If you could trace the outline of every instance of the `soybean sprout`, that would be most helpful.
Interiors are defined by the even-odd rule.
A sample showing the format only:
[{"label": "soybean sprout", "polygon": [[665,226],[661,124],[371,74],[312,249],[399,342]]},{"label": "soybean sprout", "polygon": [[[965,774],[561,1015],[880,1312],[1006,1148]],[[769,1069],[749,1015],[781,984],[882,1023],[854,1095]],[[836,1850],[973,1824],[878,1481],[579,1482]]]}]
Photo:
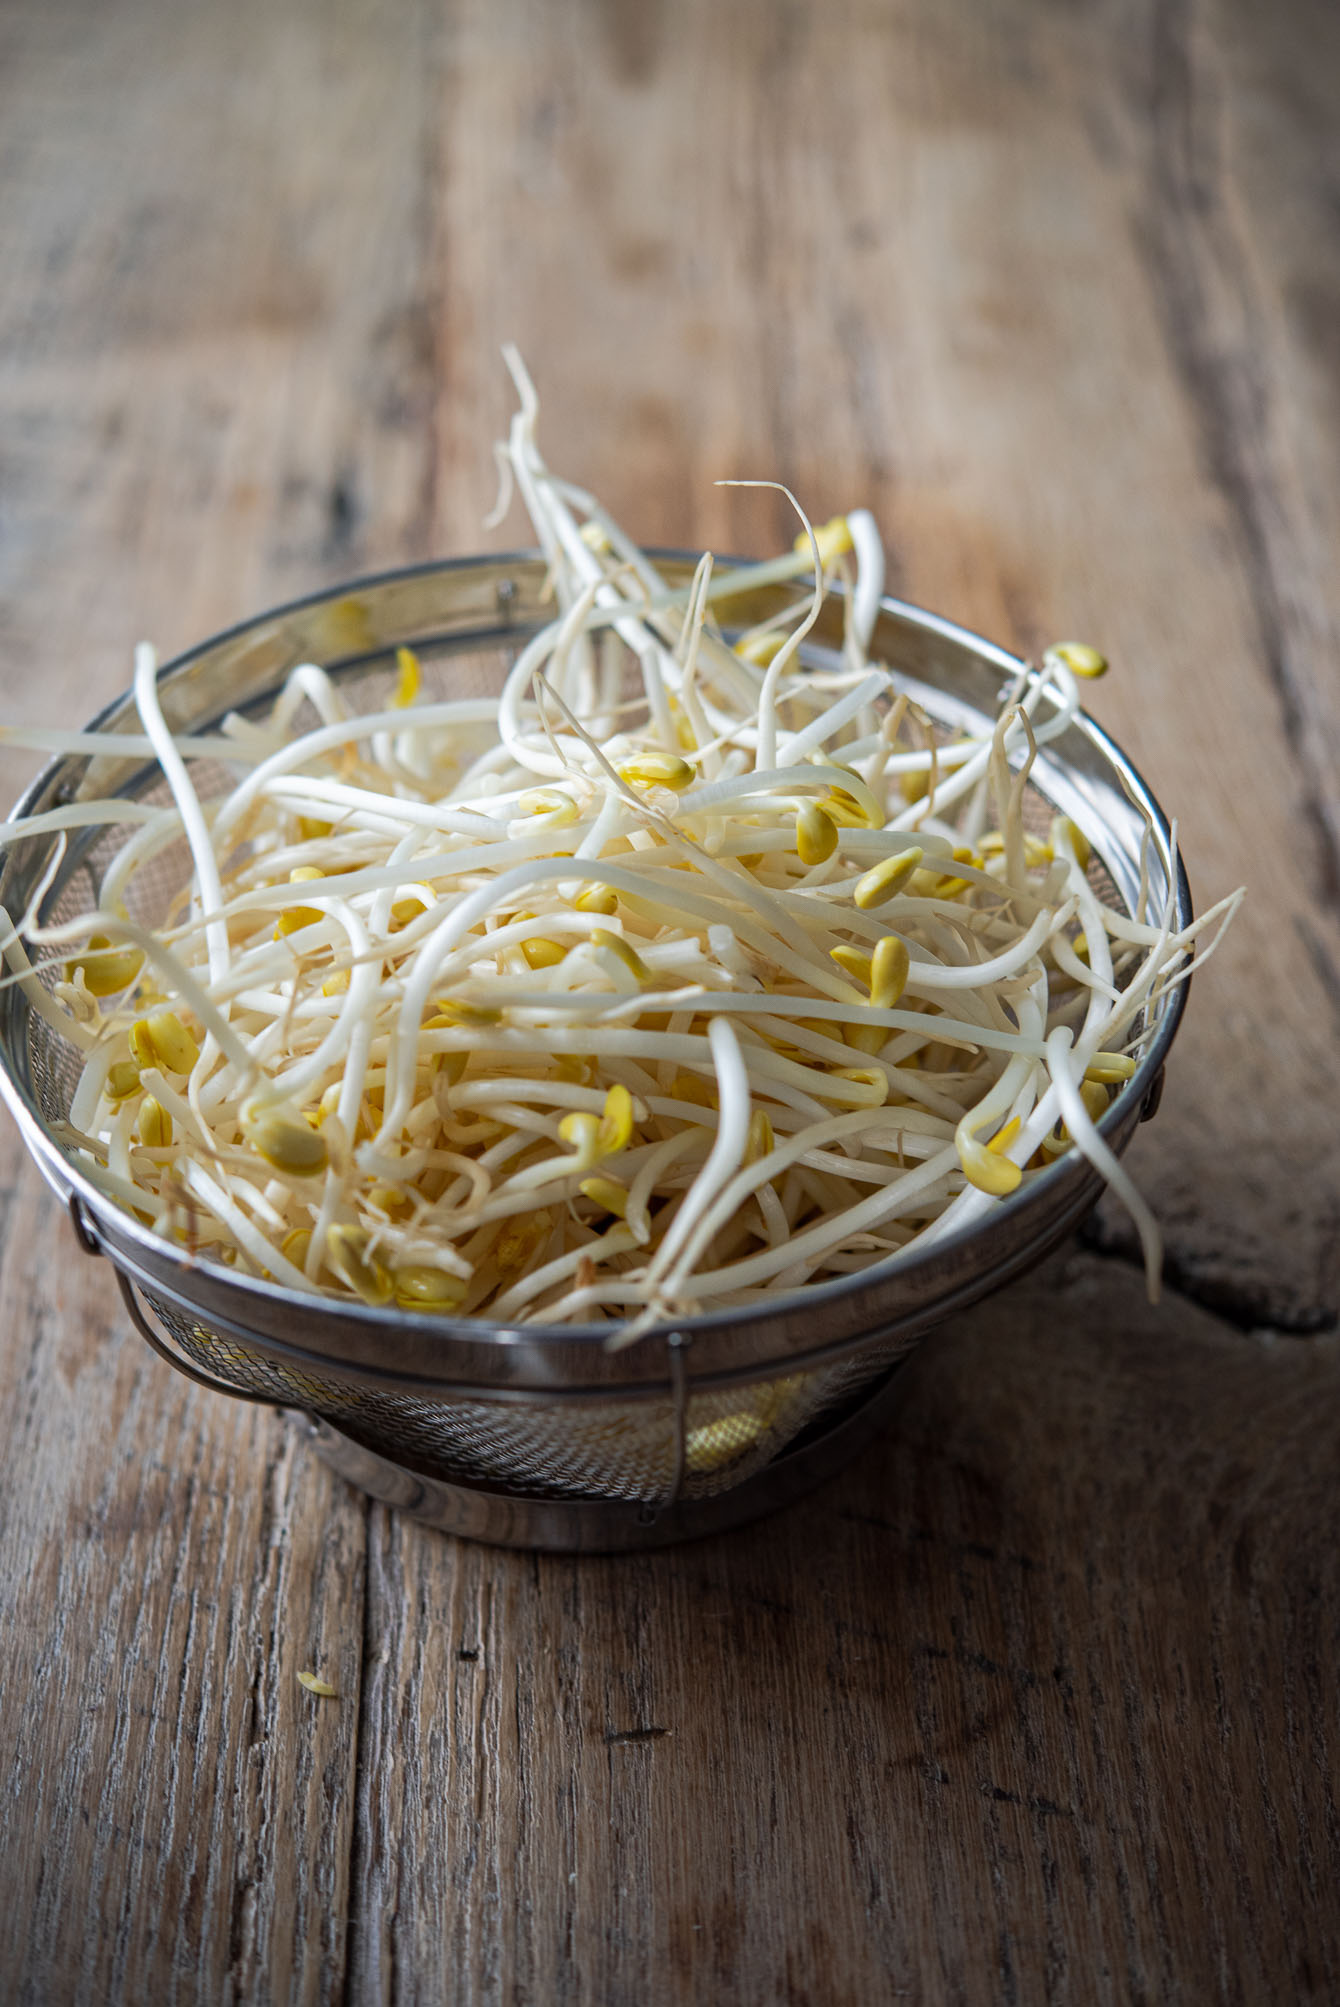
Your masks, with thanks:
[{"label": "soybean sprout", "polygon": [[[1157,1227],[1096,1126],[1137,1065],[1152,1007],[1189,973],[1197,942],[1231,917],[1237,894],[1179,932],[1170,915],[1107,904],[1088,878],[1088,842],[1060,815],[1043,836],[1024,817],[1035,753],[1073,723],[1081,679],[1106,667],[1094,649],[1063,643],[1019,677],[989,729],[938,734],[871,648],[883,584],[883,548],[867,511],[799,532],[794,549],[741,575],[702,563],[688,593],[678,593],[596,500],[550,473],[536,445],[537,398],[518,355],[506,352],[520,405],[499,455],[505,491],[523,497],[549,569],[554,615],[519,651],[498,702],[426,695],[419,658],[403,647],[386,707],[357,716],[319,665],[295,668],[264,718],[232,718],[210,735],[173,734],[160,709],[151,650],[138,650],[133,688],[143,734],[11,733],[16,742],[157,761],[170,802],[81,801],[4,828],[0,841],[54,837],[99,821],[126,826],[95,911],[57,926],[0,915],[9,977],[83,1054],[83,1071],[59,1137],[90,1181],[170,1243],[288,1288],[416,1312],[534,1324],[607,1323],[617,1344],[666,1319],[770,1300],[917,1250],[984,1217],[1072,1148],[1112,1182],[1136,1217],[1153,1290],[1161,1263]],[[142,873],[184,838],[192,874],[172,912],[152,931],[130,919]],[[808,581],[809,589],[742,635],[727,625],[731,599],[748,586]],[[845,607],[841,653],[807,657],[804,635],[835,588]],[[236,778],[230,793],[201,800],[191,765],[223,758]]]}]

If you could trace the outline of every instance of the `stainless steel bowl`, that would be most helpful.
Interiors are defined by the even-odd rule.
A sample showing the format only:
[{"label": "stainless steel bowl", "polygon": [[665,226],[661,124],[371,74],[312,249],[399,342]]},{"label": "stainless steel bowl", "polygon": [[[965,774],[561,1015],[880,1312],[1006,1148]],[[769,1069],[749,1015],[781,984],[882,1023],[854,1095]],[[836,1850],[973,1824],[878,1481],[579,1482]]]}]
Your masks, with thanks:
[{"label": "stainless steel bowl", "polygon": [[[0,993],[0,1088],[45,1178],[68,1205],[82,1246],[110,1257],[136,1327],[179,1370],[219,1391],[300,1412],[319,1449],[355,1484],[447,1529],[506,1544],[607,1550],[657,1543],[739,1522],[794,1496],[847,1459],[895,1399],[894,1370],[926,1330],[1040,1260],[1091,1207],[1101,1184],[1072,1151],[995,1207],[987,1220],[926,1249],[755,1308],[700,1316],[611,1354],[607,1326],[548,1328],[432,1318],[292,1293],[190,1255],[154,1237],[91,1186],[51,1128],[67,1114],[80,1058],[13,987]],[[322,661],[357,709],[381,703],[393,684],[396,646],[416,648],[428,690],[465,696],[497,692],[516,651],[541,620],[542,563],[531,553],[430,564],[354,583],[264,615],[186,653],[161,671],[162,708],[175,730],[206,730],[228,710],[262,705],[300,661]],[[1139,773],[1096,724],[1083,716],[1038,755],[1029,796],[1040,827],[1059,808],[1091,841],[1091,874],[1109,899],[1134,906],[1143,862],[1155,907],[1173,890],[1177,927],[1191,920],[1191,896],[1165,818]],[[948,621],[891,599],[884,601],[870,653],[894,666],[918,703],[950,730],[983,723],[1021,666],[1015,657]],[[62,758],[45,770],[13,813],[27,816],[84,796],[163,794],[158,769],[111,755]],[[1185,1001],[1183,984],[1149,1013],[1143,1061],[1100,1125],[1117,1151],[1157,1103],[1163,1064]],[[48,920],[87,909],[125,832],[93,831],[72,843],[42,910]],[[23,912],[52,856],[49,838],[12,845],[0,871],[0,904]],[[769,616],[794,589],[776,586],[729,601],[728,618],[742,628]],[[154,924],[184,876],[185,859],[168,854],[138,916]],[[809,658],[830,661],[841,635],[831,604],[810,639]],[[136,729],[129,692],[93,720],[92,731]],[[694,560],[686,554],[655,553],[671,584],[688,584]],[[201,793],[231,784],[196,766]]]}]

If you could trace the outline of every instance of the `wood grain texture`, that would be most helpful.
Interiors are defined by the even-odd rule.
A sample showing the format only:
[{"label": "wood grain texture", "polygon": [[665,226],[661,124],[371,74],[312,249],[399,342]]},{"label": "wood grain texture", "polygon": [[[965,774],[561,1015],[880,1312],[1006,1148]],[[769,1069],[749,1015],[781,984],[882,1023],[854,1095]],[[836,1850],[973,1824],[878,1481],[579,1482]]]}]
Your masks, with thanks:
[{"label": "wood grain texture", "polygon": [[[123,686],[141,633],[168,652],[271,602],[380,565],[519,539],[480,531],[508,397],[496,347],[517,339],[541,381],[549,458],[603,494],[643,540],[759,549],[791,531],[775,496],[711,485],[723,475],[787,480],[817,516],[864,500],[887,529],[894,588],[1027,650],[1067,633],[1100,641],[1116,664],[1094,706],[1176,813],[1201,902],[1246,880],[1249,906],[1196,988],[1160,1115],[1130,1156],[1169,1229],[1171,1290],[1145,1307],[1119,1216],[915,1355],[896,1426],[842,1481],[767,1525],[681,1551],[625,1561],[504,1555],[443,1540],[344,1491],[269,1417],[178,1385],[128,1334],[104,1264],[87,1262],[11,1136],[0,1137],[0,1636],[0,1997],[23,2002],[417,2002],[1329,2001],[1340,1995],[1340,1581],[1337,1576],[1340,852],[1340,351],[1340,28],[1325,0],[1261,9],[1244,0],[858,0],[618,5],[618,0],[237,0],[229,7],[8,0],[0,26],[0,695],[7,718],[83,717]],[[300,1669],[330,1677],[336,1700],[305,1694]],[[0,752],[7,795],[26,768]]]}]

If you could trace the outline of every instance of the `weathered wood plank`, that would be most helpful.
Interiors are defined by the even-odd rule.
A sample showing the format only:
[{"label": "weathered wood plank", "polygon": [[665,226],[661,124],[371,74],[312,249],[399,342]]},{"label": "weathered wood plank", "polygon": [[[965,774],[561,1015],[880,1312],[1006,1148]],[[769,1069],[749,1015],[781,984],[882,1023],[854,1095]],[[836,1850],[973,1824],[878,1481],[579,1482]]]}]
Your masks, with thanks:
[{"label": "weathered wood plank", "polygon": [[[1150,1313],[1123,1264],[1073,1252],[922,1350],[892,1435],[840,1484],[768,1526],[667,1556],[579,1563],[462,1548],[352,1499],[266,1417],[178,1387],[127,1335],[103,1265],[74,1260],[60,1215],[3,1143],[0,1580],[9,1789],[0,1803],[0,1977],[20,2000],[840,2000],[1333,1998],[1340,1989],[1334,1338],[1269,1343],[1270,1329],[1318,1327],[1336,1303],[1335,897],[1336,436],[1333,21],[1320,3],[1266,14],[1231,0],[1044,11],[1021,4],[780,7],[453,4],[48,8],[29,0],[0,19],[0,250],[8,284],[0,316],[0,688],[7,717],[84,715],[119,687],[141,632],[169,649],[287,594],[400,559],[477,546],[508,395],[495,348],[517,338],[540,376],[550,458],[602,492],[642,538],[757,548],[791,532],[777,498],[710,485],[723,474],[787,479],[817,516],[864,499],[888,528],[895,588],[1029,649],[1069,631],[1102,641],[1116,664],[1094,704],[1178,812],[1201,899],[1247,878],[1254,899],[1197,989],[1161,1117],[1132,1158],[1169,1224],[1176,1283],[1255,1337],[1174,1296]],[[334,1672],[341,1698],[316,1702],[295,1683],[301,1666]]]},{"label": "weathered wood plank", "polygon": [[1150,1311],[1126,1270],[1071,1254],[1002,1299],[998,1314],[957,1319],[914,1357],[896,1426],[845,1480],[767,1524],[669,1555],[609,1560],[512,1559],[434,1542],[395,1520],[373,1527],[368,1626],[390,1655],[366,1688],[364,1918],[353,1944],[357,1999],[814,2000],[1017,1998],[1255,2000],[1289,1989],[1320,2001],[1340,1982],[1340,1850],[1328,1757],[1335,1705],[1320,1680],[1335,1651],[1334,1381],[1337,1340],[1249,1342],[1181,1303]]},{"label": "weathered wood plank", "polygon": [[[0,1607],[7,1644],[0,1665],[7,1788],[0,1802],[0,1857],[6,1901],[0,1915],[0,1968],[9,1998],[31,2000],[337,1999],[343,1970],[362,1646],[363,1510],[339,1484],[305,1464],[277,1417],[191,1391],[129,1335],[106,1265],[77,1255],[65,1215],[34,1178],[22,1175],[6,1208],[0,1286],[8,1313],[0,1411],[6,1479],[0,1528]],[[340,1700],[314,1701],[296,1681],[303,1668],[317,1668],[341,1688]],[[3,1162],[12,1174],[18,1145],[4,1137]]]}]

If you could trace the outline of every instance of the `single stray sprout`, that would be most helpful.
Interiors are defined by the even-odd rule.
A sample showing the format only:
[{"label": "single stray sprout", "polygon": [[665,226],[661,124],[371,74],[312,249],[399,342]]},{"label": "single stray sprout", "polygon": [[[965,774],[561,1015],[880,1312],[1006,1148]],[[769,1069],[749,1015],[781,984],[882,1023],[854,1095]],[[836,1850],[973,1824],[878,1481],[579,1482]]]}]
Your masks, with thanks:
[{"label": "single stray sprout", "polygon": [[338,1696],[338,1691],[335,1686],[307,1670],[301,1670],[296,1674],[300,1684],[315,1696],[325,1698]]},{"label": "single stray sprout", "polygon": [[[1140,1067],[1161,1000],[1215,944],[1196,946],[1233,899],[1181,932],[1146,888],[1132,913],[1107,905],[1082,831],[1059,812],[1039,835],[1027,784],[1035,755],[1073,726],[1080,679],[1106,667],[1096,650],[1064,642],[1015,679],[995,721],[940,734],[879,656],[883,557],[867,514],[834,518],[755,571],[703,565],[679,592],[602,511],[549,472],[535,445],[533,391],[513,356],[522,405],[502,453],[546,553],[552,600],[494,697],[442,696],[412,649],[394,652],[392,693],[366,718],[315,663],[293,670],[268,715],[241,720],[222,767],[213,742],[172,735],[158,708],[151,654],[137,656],[135,700],[171,799],[113,855],[98,910],[48,932],[21,919],[52,989],[12,966],[85,1056],[69,1115],[77,1166],[168,1240],[180,1240],[187,1192],[194,1255],[289,1288],[397,1314],[606,1326],[612,1343],[693,1315],[759,1304],[932,1244],[973,1222],[1073,1148],[1111,1179],[1124,1179],[1096,1125]],[[152,871],[175,839],[190,853],[191,875],[158,937],[129,922],[156,894]],[[708,1470],[750,1447],[747,1427],[690,1429],[689,1464]],[[34,841],[125,810],[81,799],[33,826]],[[1156,1274],[1158,1242],[1129,1183],[1120,1183]],[[230,773],[223,792],[202,804],[191,775]],[[370,647],[362,617],[340,652]],[[834,577],[848,596],[824,612]]]}]

